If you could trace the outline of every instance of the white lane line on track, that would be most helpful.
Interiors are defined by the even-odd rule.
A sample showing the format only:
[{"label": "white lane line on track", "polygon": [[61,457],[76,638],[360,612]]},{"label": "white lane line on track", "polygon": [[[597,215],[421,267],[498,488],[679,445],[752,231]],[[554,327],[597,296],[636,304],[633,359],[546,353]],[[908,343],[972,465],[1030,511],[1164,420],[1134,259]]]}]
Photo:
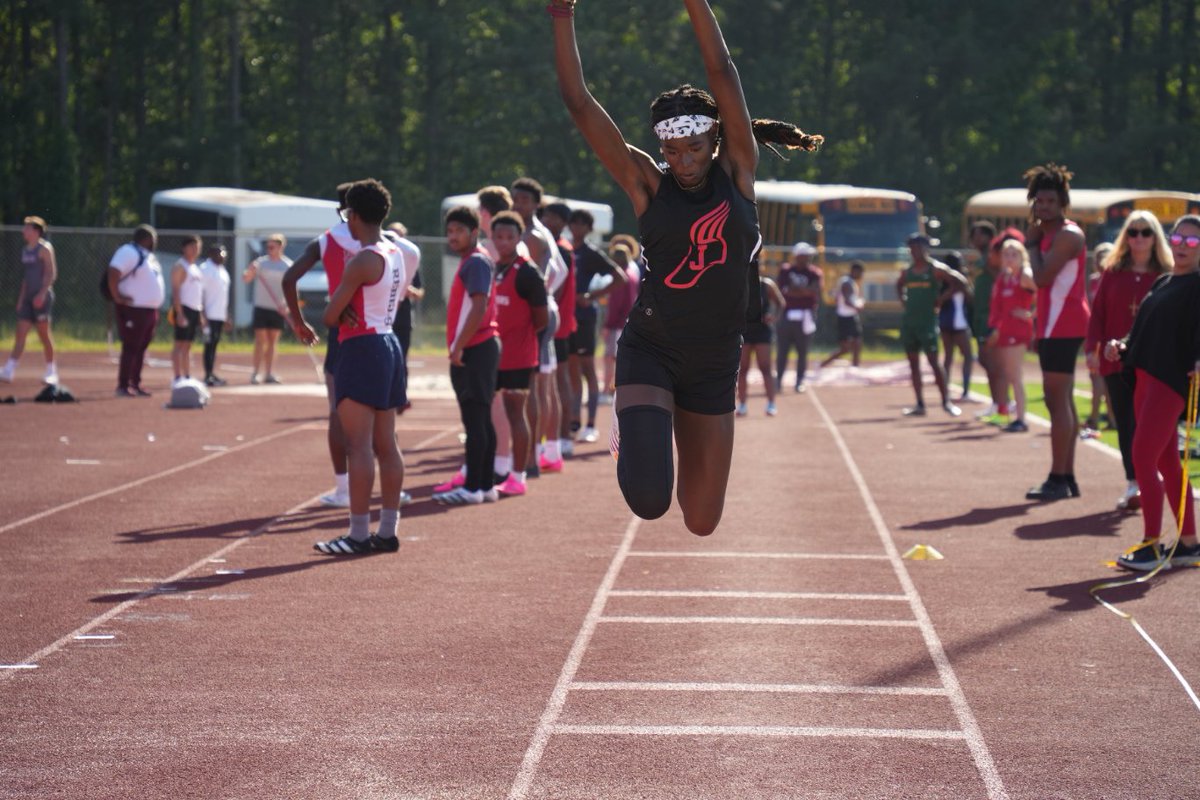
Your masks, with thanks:
[{"label": "white lane line on track", "polygon": [[836,424],[825,408],[816,391],[810,391],[809,397],[821,416],[843,459],[856,485],[901,586],[908,597],[928,650],[948,695],[977,768],[991,800],[1007,800],[1008,795],[980,729],[938,635],[890,532],[859,468]]},{"label": "white lane line on track", "polygon": [[589,725],[555,725],[553,732],[557,734],[631,736],[728,736],[850,738],[885,738],[931,740],[962,740],[966,735],[960,730],[867,728],[807,727],[763,726],[687,726]]},{"label": "white lane line on track", "polygon": [[692,616],[601,616],[598,621],[604,623],[678,625],[699,624],[764,625],[807,626],[915,627],[919,627],[916,620],[887,620],[823,618],[781,617]]},{"label": "white lane line on track", "polygon": [[610,597],[692,598],[750,599],[763,600],[814,600],[907,602],[908,598],[901,594],[838,593],[712,590],[612,590]]},{"label": "white lane line on track", "polygon": [[[23,669],[35,669],[42,660],[60,650],[67,644],[100,626],[146,599],[160,595],[164,586],[183,580],[215,559],[223,559],[227,554],[298,512],[318,502],[322,493],[307,499],[215,551],[204,556],[163,581],[161,585],[151,587],[124,601],[24,659],[18,664],[0,672],[0,683],[12,676],[12,670]],[[443,436],[453,433],[458,428],[448,428],[414,446],[411,450],[420,450]]]},{"label": "white lane line on track", "polygon": [[708,551],[633,551],[627,555],[632,558],[707,558],[805,560],[887,560],[887,556],[874,554],[847,554],[768,552]]},{"label": "white lane line on track", "polygon": [[595,631],[613,586],[628,555],[641,522],[640,518],[633,516],[628,524],[620,545],[600,585],[573,645],[565,661],[551,695],[528,747],[508,795],[509,800],[523,800],[529,791],[549,739],[553,733],[582,658]]},{"label": "white lane line on track", "polygon": [[683,692],[809,694],[844,694],[920,696],[944,696],[949,694],[944,687],[849,686],[822,684],[763,684],[741,683],[665,682],[615,682],[585,681],[572,683],[569,689],[580,691],[637,692]]},{"label": "white lane line on track", "polygon": [[309,428],[308,423],[302,423],[268,435],[235,446],[223,451],[215,452],[194,460],[130,482],[67,502],[0,527],[1,534],[63,511],[149,483],[207,463],[211,461]]}]

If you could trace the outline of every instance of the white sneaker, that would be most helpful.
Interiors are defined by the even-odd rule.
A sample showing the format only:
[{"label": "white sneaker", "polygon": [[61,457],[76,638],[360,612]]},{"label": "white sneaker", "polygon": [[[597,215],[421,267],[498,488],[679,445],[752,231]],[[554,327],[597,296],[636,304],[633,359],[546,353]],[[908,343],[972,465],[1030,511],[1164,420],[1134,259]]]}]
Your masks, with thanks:
[{"label": "white sneaker", "polygon": [[578,442],[591,443],[595,443],[598,439],[598,431],[593,427],[588,427],[582,428],[577,439]]},{"label": "white sneaker", "polygon": [[498,502],[499,498],[499,493],[496,487],[492,487],[492,488],[483,492],[483,501],[486,503]]},{"label": "white sneaker", "polygon": [[44,374],[43,381],[45,384],[53,386],[58,385],[59,381],[59,378],[55,364],[48,365]]},{"label": "white sneaker", "polygon": [[319,501],[322,505],[341,508],[348,508],[350,505],[350,500],[348,494],[340,494],[335,491],[320,496]]},{"label": "white sneaker", "polygon": [[14,370],[10,365],[6,364],[3,368],[0,368],[0,382],[11,383],[13,380]]},{"label": "white sneaker", "polygon": [[574,455],[574,442],[568,439],[564,439],[561,444],[561,452],[564,457],[569,457]]},{"label": "white sneaker", "polygon": [[1140,509],[1141,503],[1140,491],[1136,482],[1128,482],[1126,490],[1116,504],[1117,509],[1123,511],[1136,511]]},{"label": "white sneaker", "polygon": [[748,409],[747,404],[743,402],[736,405],[735,414],[738,417],[744,417],[748,415]]},{"label": "white sneaker", "polygon": [[776,404],[773,402],[769,402],[766,407],[766,415],[772,417],[776,416],[777,412]]},{"label": "white sneaker", "polygon": [[976,419],[984,419],[996,415],[999,411],[998,407],[994,402],[985,409],[979,412],[975,416]]},{"label": "white sneaker", "polygon": [[412,495],[409,492],[401,490],[399,501],[401,506],[409,505],[414,502]]}]

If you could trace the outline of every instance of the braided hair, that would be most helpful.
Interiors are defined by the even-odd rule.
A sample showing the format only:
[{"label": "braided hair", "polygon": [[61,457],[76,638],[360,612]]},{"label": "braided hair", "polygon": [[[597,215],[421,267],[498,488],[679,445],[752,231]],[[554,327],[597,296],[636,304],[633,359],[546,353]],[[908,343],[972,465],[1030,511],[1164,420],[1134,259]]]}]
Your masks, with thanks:
[{"label": "braided hair", "polygon": [[[651,103],[651,125],[677,116],[702,115],[719,120],[718,108],[714,97],[706,90],[688,84],[684,84],[661,94]],[[752,119],[752,129],[756,140],[770,149],[781,158],[786,159],[775,145],[781,145],[787,149],[797,149],[814,152],[824,141],[824,136],[807,134],[792,123],[768,119]]]},{"label": "braided hair", "polygon": [[1064,165],[1050,162],[1044,165],[1038,165],[1027,170],[1022,176],[1027,184],[1027,199],[1032,201],[1040,191],[1047,190],[1056,191],[1063,207],[1069,206],[1070,181],[1075,175]]}]

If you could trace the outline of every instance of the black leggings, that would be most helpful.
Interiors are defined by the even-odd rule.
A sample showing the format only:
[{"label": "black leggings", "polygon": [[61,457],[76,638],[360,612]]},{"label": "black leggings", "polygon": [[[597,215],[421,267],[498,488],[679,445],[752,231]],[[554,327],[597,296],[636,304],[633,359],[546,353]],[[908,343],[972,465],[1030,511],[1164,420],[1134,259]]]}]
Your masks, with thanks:
[{"label": "black leggings", "polygon": [[466,434],[466,469],[465,488],[471,491],[480,490],[487,491],[493,487],[494,479],[494,462],[497,444],[497,437],[491,418],[491,409],[490,404],[472,400],[460,401],[460,415]]},{"label": "black leggings", "polygon": [[214,375],[215,359],[217,350],[222,334],[224,321],[209,320],[209,334],[205,337],[203,359],[205,374],[206,378]]},{"label": "black leggings", "polygon": [[1135,473],[1132,456],[1132,445],[1135,427],[1134,402],[1135,377],[1131,374],[1127,378],[1124,373],[1118,372],[1104,377],[1108,392],[1110,410],[1117,427],[1119,445],[1127,481],[1135,481]]}]

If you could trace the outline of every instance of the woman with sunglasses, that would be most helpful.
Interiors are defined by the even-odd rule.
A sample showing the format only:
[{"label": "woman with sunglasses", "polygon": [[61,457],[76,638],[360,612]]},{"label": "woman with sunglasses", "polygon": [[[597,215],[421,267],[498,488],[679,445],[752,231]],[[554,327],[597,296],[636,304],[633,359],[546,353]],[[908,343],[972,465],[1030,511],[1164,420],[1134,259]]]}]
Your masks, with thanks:
[{"label": "woman with sunglasses", "polygon": [[1168,551],[1160,543],[1164,493],[1175,515],[1179,514],[1181,499],[1184,504],[1183,518],[1179,520],[1180,539],[1169,566],[1200,565],[1200,545],[1197,541],[1192,490],[1189,484],[1184,491],[1184,478],[1178,450],[1176,423],[1185,409],[1190,377],[1200,372],[1200,215],[1188,215],[1177,220],[1169,240],[1174,263],[1172,270],[1156,279],[1139,307],[1129,336],[1124,340],[1108,340],[1104,354],[1107,361],[1123,360],[1125,369],[1135,372],[1134,411],[1136,422],[1132,444],[1133,463],[1140,490],[1145,539],[1121,555],[1116,562],[1124,568],[1148,572],[1161,564]]},{"label": "woman with sunglasses", "polygon": [[1124,338],[1132,328],[1135,313],[1157,277],[1170,269],[1175,262],[1161,225],[1155,215],[1146,210],[1136,210],[1130,214],[1111,251],[1096,267],[1102,270],[1092,307],[1092,314],[1084,347],[1089,371],[1101,375],[1107,388],[1110,410],[1116,424],[1127,486],[1117,505],[1118,510],[1136,511],[1140,505],[1139,489],[1135,476],[1132,452],[1134,429],[1134,377],[1121,369],[1121,364],[1101,357],[1100,349],[1105,342]]}]

